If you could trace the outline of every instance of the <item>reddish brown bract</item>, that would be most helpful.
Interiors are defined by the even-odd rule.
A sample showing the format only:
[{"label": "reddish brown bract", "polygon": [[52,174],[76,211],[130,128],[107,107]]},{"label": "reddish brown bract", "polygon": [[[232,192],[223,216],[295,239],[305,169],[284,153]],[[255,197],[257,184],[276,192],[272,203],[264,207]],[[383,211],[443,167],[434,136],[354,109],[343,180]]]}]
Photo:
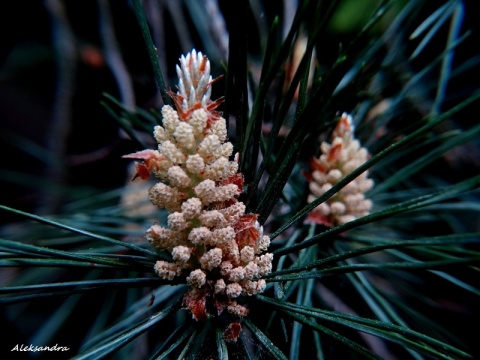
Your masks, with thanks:
[{"label": "reddish brown bract", "polygon": [[132,159],[143,160],[143,163],[136,163],[136,173],[132,180],[136,179],[137,177],[141,177],[141,179],[146,179],[151,173],[155,171],[157,162],[163,160],[164,158],[158,151],[152,150],[143,150],[134,153],[122,156],[122,158],[127,158]]},{"label": "reddish brown bract", "polygon": [[242,329],[241,324],[237,322],[233,322],[228,325],[228,326],[224,332],[223,336],[225,340],[236,342],[241,333]]},{"label": "reddish brown bract", "polygon": [[204,287],[203,289],[198,289],[192,290],[186,293],[183,300],[184,306],[190,310],[194,319],[198,321],[205,320],[208,318],[209,314],[206,308],[206,301],[207,293]]}]

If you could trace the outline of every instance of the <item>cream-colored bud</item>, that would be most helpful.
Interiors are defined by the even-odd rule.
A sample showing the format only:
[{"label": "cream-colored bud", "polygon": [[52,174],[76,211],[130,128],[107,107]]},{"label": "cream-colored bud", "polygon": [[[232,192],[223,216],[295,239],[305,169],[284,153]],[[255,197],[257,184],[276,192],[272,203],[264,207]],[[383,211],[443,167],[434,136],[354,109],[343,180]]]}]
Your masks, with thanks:
[{"label": "cream-colored bud", "polygon": [[217,156],[229,157],[232,155],[234,148],[232,143],[228,142],[227,143],[223,143],[217,150],[216,152]]},{"label": "cream-colored bud", "polygon": [[189,286],[196,288],[201,288],[206,282],[206,274],[200,269],[196,269],[195,271],[194,269],[186,279]]},{"label": "cream-colored bud", "polygon": [[165,261],[159,260],[154,264],[154,269],[158,276],[164,279],[171,280],[177,275],[179,275],[181,271],[179,267],[174,263],[170,263]]},{"label": "cream-colored bud", "polygon": [[180,188],[186,188],[190,185],[192,181],[191,180],[185,172],[180,166],[173,166],[169,169],[168,170],[167,174],[168,180],[169,180],[171,185]]},{"label": "cream-colored bud", "polygon": [[204,204],[208,204],[211,202],[216,201],[214,200],[215,186],[215,182],[212,180],[208,179],[199,183],[194,189],[194,191],[197,196]]},{"label": "cream-colored bud", "polygon": [[200,200],[200,199],[194,197],[186,200],[181,206],[182,212],[185,219],[191,219],[195,218],[199,216],[202,210],[202,204]]},{"label": "cream-colored bud", "polygon": [[163,126],[167,132],[171,133],[172,135],[176,128],[180,121],[178,115],[178,114],[171,106],[167,105],[165,105],[164,107],[163,105],[161,112],[162,112],[163,120]]},{"label": "cream-colored bud", "polygon": [[332,184],[328,183],[324,184],[321,187],[322,194],[326,192],[332,188]]},{"label": "cream-colored bud", "polygon": [[320,185],[316,182],[313,181],[309,183],[309,189],[311,192],[315,197],[319,197],[324,194],[325,190],[324,192],[322,185]]},{"label": "cream-colored bud", "polygon": [[228,165],[228,167],[223,176],[227,178],[234,175],[238,172],[238,168],[239,166],[238,162],[230,161]]},{"label": "cream-colored bud", "polygon": [[152,245],[161,249],[166,249],[172,246],[172,242],[173,234],[171,229],[168,229],[155,224],[148,229],[146,233],[146,238]]},{"label": "cream-colored bud", "polygon": [[240,254],[237,242],[234,240],[229,241],[224,244],[223,245],[224,253],[225,257],[229,260],[234,264],[239,264],[240,262]]},{"label": "cream-colored bud", "polygon": [[317,170],[315,171],[313,171],[312,176],[315,182],[319,183],[317,184],[322,184],[328,182],[326,174]]},{"label": "cream-colored bud", "polygon": [[220,141],[221,142],[225,142],[227,138],[227,131],[226,122],[224,118],[221,118],[214,122],[213,123],[210,129],[211,133],[217,135]]},{"label": "cream-colored bud", "polygon": [[222,261],[222,250],[219,248],[215,248],[206,252],[200,259],[200,263],[203,269],[210,270],[211,270],[216,267],[220,266],[220,265]]},{"label": "cream-colored bud", "polygon": [[205,176],[210,179],[217,180],[223,178],[229,170],[228,165],[229,167],[229,162],[227,158],[225,157],[220,157],[211,164],[206,166],[205,171]]},{"label": "cream-colored bud", "polygon": [[272,268],[272,266],[273,254],[269,253],[262,255],[256,259],[256,262],[259,267],[259,274],[260,276],[265,275],[271,272]]},{"label": "cream-colored bud", "polygon": [[166,179],[167,175],[168,169],[173,166],[173,164],[170,160],[166,159],[164,159],[156,163],[157,167],[155,174],[156,176],[162,179]]},{"label": "cream-colored bud", "polygon": [[179,200],[179,194],[177,189],[164,184],[160,182],[149,189],[149,198],[152,203],[157,206],[161,208],[165,207],[167,210],[179,208],[180,207]]},{"label": "cream-colored bud", "polygon": [[193,154],[195,155],[190,155],[187,157],[186,164],[187,169],[190,173],[195,174],[199,174],[204,170],[205,166],[203,158],[199,155],[197,154]]},{"label": "cream-colored bud", "polygon": [[365,161],[368,157],[368,153],[367,149],[362,147],[356,153],[356,157],[360,159]]},{"label": "cream-colored bud", "polygon": [[226,295],[230,298],[235,298],[241,295],[242,291],[242,287],[237,283],[231,283],[226,286]]},{"label": "cream-colored bud", "polygon": [[[364,216],[368,214],[368,213],[371,209],[373,204],[371,200],[369,199],[365,199],[359,204],[358,205],[356,210],[362,212],[362,216]],[[367,213],[364,213],[365,212]]]},{"label": "cream-colored bud", "polygon": [[174,133],[173,134],[178,145],[182,148],[187,150],[192,149],[195,145],[195,139],[192,126],[184,122],[180,122],[176,128]]},{"label": "cream-colored bud", "polygon": [[327,182],[334,184],[338,182],[343,176],[343,173],[338,169],[333,169],[329,171],[327,175]]},{"label": "cream-colored bud", "polygon": [[255,247],[255,253],[258,253],[267,250],[270,244],[270,237],[266,235],[263,235],[258,239],[256,244]]},{"label": "cream-colored bud", "polygon": [[323,155],[329,152],[331,147],[331,145],[330,144],[326,142],[322,142],[320,146],[320,148],[323,154],[321,155]]},{"label": "cream-colored bud", "polygon": [[159,152],[163,155],[170,161],[174,164],[179,164],[183,163],[185,155],[176,147],[177,146],[170,141],[168,140],[163,142],[163,143],[159,145]]},{"label": "cream-colored bud", "polygon": [[241,260],[242,262],[247,263],[253,260],[253,259],[255,255],[255,251],[253,247],[249,246],[246,246],[242,248],[240,252]]},{"label": "cream-colored bud", "polygon": [[349,160],[343,165],[343,167],[342,168],[345,174],[349,174],[365,162],[360,159],[354,158]]},{"label": "cream-colored bud", "polygon": [[221,227],[227,224],[224,216],[223,215],[223,214],[216,210],[212,210],[210,211],[205,211],[199,216],[199,220],[201,221],[204,226],[212,228],[215,227]]},{"label": "cream-colored bud", "polygon": [[329,204],[325,202],[320,204],[315,208],[315,212],[316,211],[322,215],[326,216],[330,214],[330,206],[328,205]]},{"label": "cream-colored bud", "polygon": [[[235,240],[235,231],[233,227],[229,226],[225,227],[216,229],[212,231],[212,235],[211,237],[213,245],[221,245],[231,241]],[[220,222],[224,219],[220,218]]]},{"label": "cream-colored bud", "polygon": [[257,287],[257,283],[254,281],[248,280],[250,281],[246,281],[243,285],[243,289],[246,294],[250,296],[256,294]]},{"label": "cream-colored bud", "polygon": [[344,201],[347,207],[351,208],[355,208],[355,206],[365,199],[363,193],[356,193],[354,194],[350,194],[346,196],[345,195]]},{"label": "cream-colored bud", "polygon": [[168,224],[171,229],[175,231],[181,231],[187,228],[187,223],[183,215],[183,213],[179,212],[175,212],[168,215]]},{"label": "cream-colored bud", "polygon": [[185,246],[177,246],[172,249],[172,258],[176,261],[183,263],[185,263],[190,259],[191,253],[191,249]]},{"label": "cream-colored bud", "polygon": [[220,266],[220,274],[223,276],[228,276],[233,267],[232,263],[229,261],[223,261]]},{"label": "cream-colored bud", "polygon": [[352,140],[349,144],[347,149],[346,149],[348,158],[351,158],[357,155],[360,148],[360,144],[358,140]]},{"label": "cream-colored bud", "polygon": [[257,293],[261,293],[265,290],[266,286],[266,281],[263,279],[261,279],[257,281]]},{"label": "cream-colored bud", "polygon": [[261,279],[257,281],[247,281],[243,286],[244,290],[247,294],[248,295],[254,295],[254,294],[263,292],[265,290],[266,284],[265,280]]},{"label": "cream-colored bud", "polygon": [[229,223],[232,223],[236,221],[239,217],[245,213],[245,212],[246,207],[243,202],[236,202],[226,208],[218,210],[225,216],[225,217]]},{"label": "cream-colored bud", "polygon": [[338,221],[339,224],[344,224],[355,220],[356,218],[355,216],[350,214],[346,214],[346,215],[339,216],[337,221]]},{"label": "cream-colored bud", "polygon": [[162,126],[158,125],[154,127],[154,136],[156,140],[158,143],[162,143],[163,141],[170,140],[171,138],[170,136],[165,130]]},{"label": "cream-colored bud", "polygon": [[365,178],[358,182],[358,186],[359,190],[360,191],[364,193],[369,190],[373,187],[374,183],[372,179]]},{"label": "cream-colored bud", "polygon": [[188,240],[190,241],[195,245],[204,244],[208,242],[211,236],[211,232],[208,228],[204,227],[196,227],[198,228],[193,228],[188,235]]},{"label": "cream-colored bud", "polygon": [[229,273],[229,280],[233,282],[237,282],[241,281],[245,279],[245,269],[241,266],[231,269],[231,270]]},{"label": "cream-colored bud", "polygon": [[359,182],[355,180],[354,180],[349,183],[343,188],[341,190],[342,195],[344,195],[356,193],[359,191],[360,191]]},{"label": "cream-colored bud", "polygon": [[195,136],[197,137],[203,133],[205,129],[207,124],[208,116],[207,112],[203,109],[198,109],[194,111],[193,112],[188,121],[191,126],[192,126]]},{"label": "cream-colored bud", "polygon": [[249,279],[250,280],[258,276],[259,272],[259,268],[257,264],[253,261],[250,261],[245,267],[245,279]]},{"label": "cream-colored bud", "polygon": [[236,302],[234,303],[236,304],[227,306],[227,311],[231,314],[233,315],[242,317],[247,315],[249,311],[246,307],[243,306],[236,303]]},{"label": "cream-colored bud", "polygon": [[217,158],[218,157],[217,152],[217,150],[221,145],[220,141],[217,135],[211,134],[207,136],[203,139],[203,140],[199,145],[197,151],[204,159],[208,162]]},{"label": "cream-colored bud", "polygon": [[236,184],[228,184],[226,185],[216,187],[215,192],[214,190],[212,201],[215,202],[223,202],[231,199],[239,195],[239,190]]},{"label": "cream-colored bud", "polygon": [[330,213],[334,215],[340,215],[345,213],[346,209],[346,207],[344,203],[336,201],[337,202],[332,202],[330,205]]},{"label": "cream-colored bud", "polygon": [[317,196],[316,196],[311,193],[307,196],[307,202],[310,203],[317,199]]}]

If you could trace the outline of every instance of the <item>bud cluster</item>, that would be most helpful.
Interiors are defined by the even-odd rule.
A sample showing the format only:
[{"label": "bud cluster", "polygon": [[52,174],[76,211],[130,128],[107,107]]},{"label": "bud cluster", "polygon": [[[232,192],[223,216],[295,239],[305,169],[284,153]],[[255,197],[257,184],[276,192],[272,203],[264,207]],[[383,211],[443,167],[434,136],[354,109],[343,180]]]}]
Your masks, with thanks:
[{"label": "bud cluster", "polygon": [[[354,139],[352,120],[351,116],[343,113],[333,132],[331,143],[321,142],[321,155],[311,160],[311,171],[308,175],[310,194],[307,199],[309,203],[325,193],[347,175],[366,162],[369,156],[368,150],[361,146],[358,140]],[[368,171],[365,171],[326,201],[318,205],[307,217],[306,222],[315,223],[331,226],[343,224],[369,214],[372,204],[371,199],[366,199],[364,193],[373,187],[373,181],[368,178]]]},{"label": "bud cluster", "polygon": [[207,58],[194,50],[181,58],[177,71],[179,81],[177,94],[170,93],[176,105],[176,110],[166,104],[162,109],[163,126],[155,126],[154,136],[158,144],[158,150],[144,150],[125,157],[144,160],[137,164],[137,176],[145,178],[151,173],[161,180],[149,190],[149,197],[153,204],[168,211],[168,226],[152,225],[145,236],[152,245],[171,254],[172,261],[158,260],[154,267],[156,273],[162,278],[171,280],[178,276],[185,275],[189,290],[184,298],[184,305],[191,311],[194,319],[201,320],[226,310],[233,315],[244,316],[249,310],[242,305],[240,299],[263,291],[267,283],[260,277],[271,272],[273,255],[265,252],[270,244],[270,238],[264,234],[255,214],[245,214],[245,204],[237,200],[243,188],[243,177],[238,171],[238,162],[230,159],[234,147],[227,139],[226,120],[215,110],[221,101],[210,101],[211,83],[210,64]]}]

